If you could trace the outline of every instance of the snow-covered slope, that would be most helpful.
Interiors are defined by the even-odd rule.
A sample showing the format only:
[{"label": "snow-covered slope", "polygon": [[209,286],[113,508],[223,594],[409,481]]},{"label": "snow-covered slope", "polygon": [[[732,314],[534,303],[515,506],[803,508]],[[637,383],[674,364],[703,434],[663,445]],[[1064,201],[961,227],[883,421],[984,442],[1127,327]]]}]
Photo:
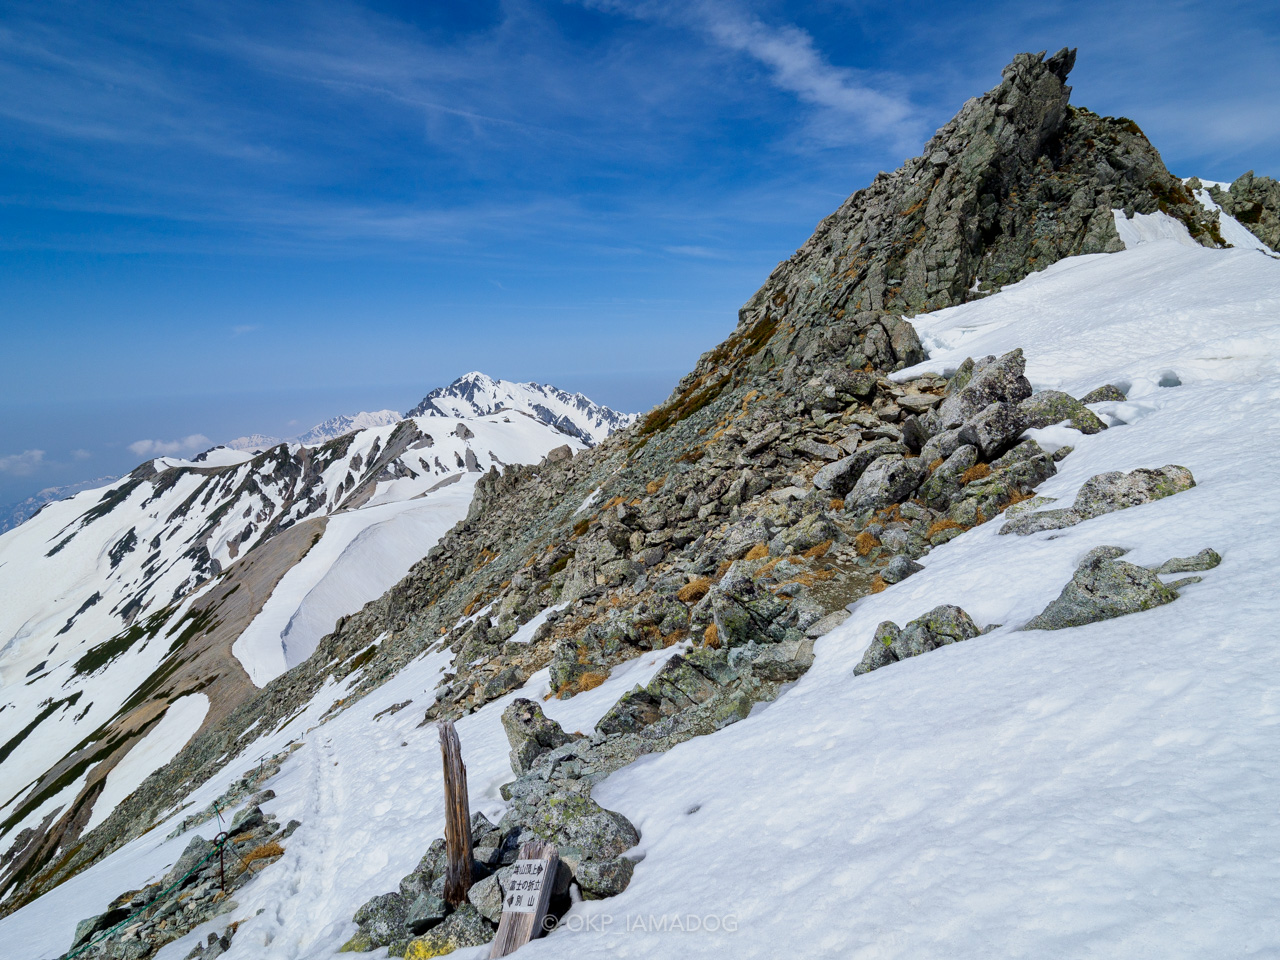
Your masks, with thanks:
[{"label": "snow-covered slope", "polygon": [[627,426],[636,419],[637,414],[622,414],[595,403],[580,393],[571,394],[553,386],[493,379],[482,373],[472,372],[459,378],[450,385],[431,391],[407,416],[478,416],[502,410],[512,410],[524,413],[590,445],[598,443],[610,434]]},{"label": "snow-covered slope", "polygon": [[[0,850],[56,809],[68,816],[73,798],[90,805],[96,785],[106,781],[103,803],[123,797],[155,767],[167,761],[200,726],[225,716],[245,694],[305,657],[336,621],[387,590],[467,512],[476,478],[491,467],[537,462],[568,438],[528,416],[500,414],[471,419],[420,418],[359,430],[316,447],[279,445],[257,456],[220,447],[195,462],[164,457],[144,464],[122,480],[47,506],[38,516],[0,537]],[[199,690],[207,707],[172,750],[128,751],[154,741],[168,707]],[[111,770],[124,756],[140,771],[135,778]],[[111,810],[109,805],[93,809],[94,824]],[[93,743],[105,737],[113,748],[105,754]]]},{"label": "snow-covered slope", "polygon": [[[1275,678],[1280,675],[1272,581],[1279,558],[1280,502],[1271,463],[1280,435],[1280,264],[1258,250],[1211,250],[1166,239],[1140,243],[1123,252],[1066,259],[993,296],[914,320],[933,355],[922,367],[945,372],[967,357],[1024,348],[1033,385],[1082,393],[1107,381],[1128,387],[1128,400],[1095,406],[1115,425],[1101,434],[1068,436],[1075,450],[1039,492],[1068,502],[1085,479],[1099,472],[1178,463],[1193,471],[1198,486],[1176,496],[1030,537],[1000,536],[995,522],[978,526],[924,556],[922,573],[860,601],[848,621],[817,642],[815,666],[779,699],[738,723],[622,769],[595,789],[597,801],[626,815],[642,832],[634,880],[619,897],[575,904],[558,931],[521,949],[521,956],[698,958],[1223,957],[1280,955],[1273,900],[1280,873],[1280,832],[1275,825]],[[270,784],[278,796],[265,809],[303,821],[284,856],[238,895],[238,909],[161,951],[163,960],[183,958],[208,931],[241,921],[227,958],[331,958],[352,933],[355,908],[395,886],[443,827],[437,737],[417,724],[439,676],[450,667],[447,651],[421,659],[349,709],[314,727],[345,687],[332,685],[299,718],[258,740],[190,800],[203,806],[259,757],[301,737],[303,745]],[[1224,561],[1170,605],[1055,633],[1018,630],[1057,595],[1084,553],[1101,544],[1123,546],[1140,565],[1215,548]],[[75,921],[165,870],[189,839],[163,840],[171,821],[0,923],[0,940],[27,956],[55,956],[69,944]],[[851,672],[880,621],[906,622],[942,602],[960,605],[991,632],[855,678]],[[499,714],[514,695],[540,699],[549,689],[544,670],[519,690],[458,721],[474,807],[496,818],[505,805],[496,788],[513,777]],[[600,687],[542,706],[568,730],[588,730],[620,695],[651,675],[674,647],[623,665]],[[454,954],[464,960],[488,955],[478,947]],[[411,709],[379,715],[408,699]]]}]

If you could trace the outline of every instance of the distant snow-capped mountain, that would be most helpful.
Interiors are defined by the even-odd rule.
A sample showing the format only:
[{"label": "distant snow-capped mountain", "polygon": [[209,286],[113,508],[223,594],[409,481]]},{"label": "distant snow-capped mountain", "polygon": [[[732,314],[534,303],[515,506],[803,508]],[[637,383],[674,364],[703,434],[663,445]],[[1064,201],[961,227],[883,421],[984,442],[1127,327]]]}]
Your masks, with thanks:
[{"label": "distant snow-capped mountain", "polygon": [[510,410],[526,414],[590,445],[600,442],[612,433],[629,425],[639,415],[621,413],[592,401],[581,393],[570,393],[555,387],[534,382],[521,383],[494,379],[480,372],[470,372],[447,386],[433,390],[405,416],[472,417],[486,415],[502,410]]},{"label": "distant snow-capped mountain", "polygon": [[5,515],[0,517],[0,534],[17,526],[36,514],[45,504],[71,496],[79,492],[108,484],[117,479],[113,476],[105,476],[71,484],[48,487],[8,508]]},{"label": "distant snow-capped mountain", "polygon": [[356,430],[362,430],[395,424],[403,418],[396,411],[385,409],[377,412],[362,412],[352,416],[340,415],[324,421],[293,439],[306,446],[312,446]]}]

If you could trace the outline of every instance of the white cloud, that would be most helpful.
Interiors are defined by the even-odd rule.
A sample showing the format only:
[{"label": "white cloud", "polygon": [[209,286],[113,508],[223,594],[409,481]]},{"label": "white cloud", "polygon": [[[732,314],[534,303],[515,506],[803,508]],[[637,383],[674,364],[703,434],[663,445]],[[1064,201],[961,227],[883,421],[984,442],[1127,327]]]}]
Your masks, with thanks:
[{"label": "white cloud", "polygon": [[43,462],[45,451],[37,449],[31,449],[18,454],[0,457],[0,473],[8,473],[19,476],[26,476],[32,474]]},{"label": "white cloud", "polygon": [[247,324],[243,325],[237,325],[232,327],[232,332],[233,336],[239,336],[254,332],[260,329],[259,325],[253,324]]},{"label": "white cloud", "polygon": [[656,0],[584,0],[589,5],[638,18],[695,28],[721,47],[750,56],[769,70],[773,85],[822,110],[861,122],[862,130],[846,132],[846,137],[869,133],[901,138],[913,121],[913,109],[905,96],[877,89],[860,79],[857,71],[831,64],[820,52],[809,32],[790,24],[771,24],[730,4],[714,0],[671,2]]},{"label": "white cloud", "polygon": [[84,460],[89,459],[93,456],[88,450],[82,449],[78,449],[71,451],[72,458],[76,460]]},{"label": "white cloud", "polygon": [[129,449],[135,454],[141,456],[171,456],[184,452],[191,452],[207,448],[213,444],[207,437],[201,434],[194,434],[178,440],[166,441],[146,439],[137,441],[129,445]]}]

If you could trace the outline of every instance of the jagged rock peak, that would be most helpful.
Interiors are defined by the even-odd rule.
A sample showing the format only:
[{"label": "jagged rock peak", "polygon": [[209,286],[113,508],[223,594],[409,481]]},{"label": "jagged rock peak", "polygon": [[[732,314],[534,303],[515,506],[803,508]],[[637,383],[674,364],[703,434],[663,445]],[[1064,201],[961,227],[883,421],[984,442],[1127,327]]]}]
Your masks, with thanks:
[{"label": "jagged rock peak", "polygon": [[474,370],[460,377],[447,386],[432,390],[417,406],[407,413],[407,417],[435,416],[460,417],[485,416],[501,410],[512,410],[527,414],[548,425],[591,446],[634,421],[637,415],[621,413],[594,402],[581,393],[571,393],[553,386],[534,382],[520,383],[493,378]]},{"label": "jagged rock peak", "polygon": [[1000,85],[968,102],[925,146],[922,154],[850,196],[791,258],[781,263],[741,311],[734,336],[701,359],[698,368],[679,385],[668,404],[686,405],[695,392],[730,375],[739,381],[779,365],[814,366],[836,362],[887,369],[906,362],[887,346],[898,316],[930,311],[988,294],[1070,255],[1123,250],[1112,211],[1152,213],[1160,210],[1182,221],[1202,244],[1221,246],[1216,213],[1206,211],[1169,171],[1137,125],[1127,118],[1105,118],[1071,104],[1066,79],[1075,62],[1075,50],[1064,49],[1053,55],[1021,53],[1004,69]]}]

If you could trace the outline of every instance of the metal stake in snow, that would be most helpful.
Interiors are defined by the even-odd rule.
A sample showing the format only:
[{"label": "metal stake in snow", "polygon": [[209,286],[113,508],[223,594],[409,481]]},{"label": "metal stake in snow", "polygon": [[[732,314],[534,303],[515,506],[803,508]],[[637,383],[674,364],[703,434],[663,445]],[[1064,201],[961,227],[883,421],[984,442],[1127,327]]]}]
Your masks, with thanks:
[{"label": "metal stake in snow", "polygon": [[443,763],[446,820],[445,833],[447,861],[444,898],[451,906],[457,906],[463,902],[471,885],[472,852],[466,770],[462,760],[459,740],[452,721],[442,721],[438,724]]},{"label": "metal stake in snow", "polygon": [[544,923],[559,867],[558,851],[554,844],[530,840],[521,846],[511,877],[506,882],[501,921],[489,954],[491,959],[505,957],[544,932]]}]

